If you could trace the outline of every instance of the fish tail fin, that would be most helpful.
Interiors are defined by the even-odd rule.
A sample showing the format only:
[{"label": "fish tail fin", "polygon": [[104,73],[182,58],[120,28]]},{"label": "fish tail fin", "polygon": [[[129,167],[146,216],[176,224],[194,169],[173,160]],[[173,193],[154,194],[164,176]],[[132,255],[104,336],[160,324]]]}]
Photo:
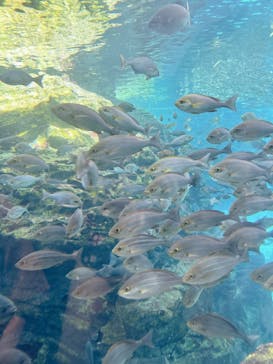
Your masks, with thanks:
[{"label": "fish tail fin", "polygon": [[74,258],[78,266],[81,266],[82,264],[81,260],[82,256],[83,248],[79,248],[81,249],[75,251],[75,252],[72,253],[71,257]]},{"label": "fish tail fin", "polygon": [[121,69],[125,69],[128,64],[125,58],[121,53],[120,55]]},{"label": "fish tail fin", "polygon": [[43,200],[47,199],[50,195],[51,194],[43,189],[42,192],[42,200]]},{"label": "fish tail fin", "polygon": [[226,107],[234,111],[237,111],[236,106],[236,101],[238,97],[238,95],[235,95],[226,100],[224,104],[225,104]]},{"label": "fish tail fin", "polygon": [[39,85],[39,86],[43,88],[42,80],[43,80],[44,75],[39,75],[39,76],[34,78],[33,81]]},{"label": "fish tail fin", "polygon": [[160,138],[158,133],[157,135],[153,136],[150,140],[151,144],[155,147],[161,149],[162,145],[161,144]]},{"label": "fish tail fin", "polygon": [[232,148],[231,150],[232,144],[233,143],[229,143],[229,144],[225,146],[222,150],[222,154],[223,153],[229,154],[232,153]]},{"label": "fish tail fin", "polygon": [[203,157],[198,160],[205,166],[203,167],[208,167],[209,165],[209,160],[211,155],[210,154],[209,152],[208,154],[207,154]]},{"label": "fish tail fin", "polygon": [[152,341],[153,330],[151,329],[144,337],[140,339],[141,346],[142,345],[147,346],[151,348],[154,348],[154,345]]},{"label": "fish tail fin", "polygon": [[243,121],[252,120],[258,120],[257,116],[252,112],[248,112],[244,113],[242,116],[241,114],[241,118]]},{"label": "fish tail fin", "polygon": [[255,345],[255,344],[259,338],[259,335],[248,335],[250,336],[245,336],[244,338],[247,343],[251,346]]}]

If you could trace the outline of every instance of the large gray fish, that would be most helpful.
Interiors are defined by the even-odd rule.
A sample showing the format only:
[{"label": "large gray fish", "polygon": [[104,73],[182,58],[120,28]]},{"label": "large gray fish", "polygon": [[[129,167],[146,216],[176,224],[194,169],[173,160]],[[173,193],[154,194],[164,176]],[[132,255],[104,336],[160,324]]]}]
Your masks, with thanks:
[{"label": "large gray fish", "polygon": [[273,198],[271,197],[255,195],[249,195],[251,196],[246,195],[248,196],[243,196],[234,201],[230,207],[229,211],[229,215],[233,218],[237,219],[240,216],[245,216],[254,214],[261,211],[272,211],[273,209]]},{"label": "large gray fish", "polygon": [[273,125],[271,122],[259,119],[252,113],[245,113],[242,117],[244,121],[231,129],[230,133],[233,139],[240,141],[247,141],[256,140],[261,138],[270,136],[273,132]]},{"label": "large gray fish", "polygon": [[219,226],[224,220],[230,219],[230,215],[226,215],[222,212],[217,210],[200,210],[198,211],[193,213],[185,217],[182,217],[180,221],[180,226],[182,230],[189,232],[198,231],[202,231],[210,228],[215,226]]},{"label": "large gray fish", "polygon": [[178,285],[182,285],[182,278],[178,276],[174,273],[169,271],[163,270],[149,270],[137,273],[136,273],[127,280],[120,288],[118,292],[118,295],[124,298],[129,299],[143,299],[158,295],[164,292],[171,290],[174,286]]},{"label": "large gray fish", "polygon": [[7,323],[15,313],[17,310],[16,306],[15,306],[14,302],[7,297],[3,295],[0,294],[0,325]]},{"label": "large gray fish", "polygon": [[51,108],[52,112],[59,118],[64,121],[76,127],[84,130],[93,131],[100,134],[100,133],[105,132],[111,134],[115,133],[113,128],[105,122],[105,120],[95,111],[87,106],[74,103],[62,103]]},{"label": "large gray fish", "polygon": [[95,276],[97,277],[94,277],[90,278],[82,283],[72,291],[71,295],[75,298],[86,300],[91,300],[96,298],[105,296],[108,293],[113,290],[114,286],[110,285],[107,279],[100,277]]},{"label": "large gray fish", "polygon": [[112,106],[105,106],[99,110],[100,114],[106,122],[116,129],[126,131],[130,133],[136,131],[140,132],[145,133],[145,128],[140,125],[131,115],[129,115],[124,111],[118,107]]},{"label": "large gray fish", "polygon": [[48,170],[49,168],[48,164],[42,159],[39,157],[29,154],[21,154],[10,158],[7,161],[7,163],[10,168],[14,168],[21,171],[41,171]]},{"label": "large gray fish", "polygon": [[235,266],[243,260],[242,257],[217,253],[210,256],[203,257],[195,261],[195,262],[184,275],[182,278],[182,282],[186,284],[193,285],[200,285],[211,284],[228,275],[232,271]]},{"label": "large gray fish", "polygon": [[117,220],[121,212],[130,201],[133,201],[129,198],[125,198],[121,197],[123,198],[119,198],[112,200],[104,202],[103,205],[98,207],[100,212],[103,216],[109,217],[115,220],[116,218]]},{"label": "large gray fish", "polygon": [[228,145],[221,149],[220,150],[215,148],[205,148],[197,150],[189,154],[188,153],[188,157],[193,159],[195,160],[200,159],[206,156],[207,155],[209,155],[209,159],[211,160],[215,159],[218,155],[223,154],[228,154],[232,153],[231,146],[231,144],[228,144]]},{"label": "large gray fish", "polygon": [[12,348],[9,348],[1,350],[0,355],[0,363],[3,364],[30,364],[32,363],[31,359],[27,354],[22,351],[18,349]]},{"label": "large gray fish", "polygon": [[231,338],[239,338],[245,341],[247,344],[252,345],[257,338],[253,336],[248,336],[244,333],[240,332],[232,323],[223,317],[215,313],[206,313],[208,314],[203,314],[192,319],[187,322],[188,327],[197,332],[205,336],[211,337],[224,338],[230,339]]},{"label": "large gray fish", "polygon": [[124,69],[128,66],[132,66],[131,67],[135,74],[142,74],[146,75],[147,80],[153,77],[158,77],[159,75],[159,71],[156,65],[152,59],[150,57],[144,56],[135,57],[130,59],[126,60],[123,55],[120,55],[121,64],[121,68]]},{"label": "large gray fish", "polygon": [[198,168],[203,169],[207,169],[208,165],[209,155],[208,155],[198,160],[194,160],[188,157],[176,156],[166,157],[160,159],[154,163],[147,169],[147,173],[156,176],[163,173],[176,173],[183,174],[194,169]]},{"label": "large gray fish", "polygon": [[148,234],[138,234],[140,235],[130,236],[132,237],[127,237],[119,241],[117,245],[112,249],[112,253],[113,253],[119,256],[128,257],[138,255],[146,252],[153,249],[158,246],[168,244],[168,243],[165,239],[161,239]]},{"label": "large gray fish", "polygon": [[237,95],[233,96],[225,101],[221,101],[221,100],[213,97],[199,94],[189,94],[180,98],[175,102],[175,106],[181,110],[190,113],[194,114],[198,114],[206,112],[215,112],[219,108],[223,108],[221,107],[232,109],[230,110],[236,111],[236,105]]},{"label": "large gray fish", "polygon": [[188,2],[186,8],[179,4],[169,4],[162,7],[153,15],[148,24],[149,28],[154,31],[161,34],[165,34],[169,35],[177,32],[185,30],[190,24],[190,12]]},{"label": "large gray fish", "polygon": [[186,192],[189,190],[190,186],[194,183],[195,179],[189,175],[183,175],[175,173],[168,173],[161,175],[157,176],[145,189],[144,193],[154,197],[163,198],[174,198],[180,196],[180,197],[185,196]]},{"label": "large gray fish", "polygon": [[23,257],[15,264],[16,268],[23,270],[32,271],[47,269],[57,265],[59,265],[66,261],[71,260],[75,260],[76,262],[80,262],[82,252],[82,248],[72,254],[68,254],[53,250],[41,250],[33,252]]},{"label": "large gray fish", "polygon": [[0,81],[1,81],[6,84],[11,85],[22,85],[26,86],[33,82],[37,83],[40,87],[43,87],[42,82],[44,75],[40,75],[36,77],[31,76],[26,72],[22,70],[18,69],[15,69],[11,70],[7,70],[4,72],[0,74]]},{"label": "large gray fish", "polygon": [[131,213],[136,212],[140,210],[150,210],[160,212],[166,210],[166,206],[168,209],[169,205],[168,202],[164,199],[132,199],[124,208],[121,212],[119,216],[119,218],[121,218]]},{"label": "large gray fish", "polygon": [[176,259],[184,260],[188,260],[197,259],[202,257],[207,256],[213,253],[222,252],[228,250],[228,244],[224,241],[205,235],[193,235],[187,236],[182,238],[175,241],[169,249],[168,252],[169,255]]},{"label": "large gray fish", "polygon": [[206,139],[209,143],[214,144],[220,144],[231,139],[231,136],[229,130],[226,128],[215,128],[209,133]]},{"label": "large gray fish", "polygon": [[114,135],[106,137],[101,140],[90,149],[88,153],[89,158],[93,160],[100,167],[111,167],[117,165],[121,162],[124,162],[124,159],[140,151],[145,147],[152,146],[157,148],[161,148],[160,142],[157,136],[155,136],[150,139],[146,139],[131,135]]},{"label": "large gray fish", "polygon": [[257,283],[262,284],[264,284],[269,278],[273,276],[273,262],[272,262],[265,264],[251,272],[251,279]]},{"label": "large gray fish", "polygon": [[151,210],[138,210],[140,211],[133,212],[123,217],[111,228],[109,232],[109,236],[116,238],[123,238],[127,237],[131,235],[137,235],[143,233],[148,233],[150,229],[155,229],[159,227],[165,220],[171,219],[175,221],[178,220],[178,213],[175,209],[169,212],[158,212]]},{"label": "large gray fish", "polygon": [[139,347],[143,346],[147,346],[151,348],[155,347],[154,346],[152,342],[152,330],[150,330],[145,336],[138,340],[129,340],[129,339],[118,342],[112,345],[108,350],[106,354],[102,360],[102,364],[124,364],[131,358],[133,354]]},{"label": "large gray fish", "polygon": [[60,191],[53,193],[48,193],[47,191],[43,190],[42,200],[48,199],[52,200],[58,205],[70,208],[78,207],[82,207],[82,202],[80,198],[76,195],[73,193],[69,191]]},{"label": "large gray fish", "polygon": [[231,158],[226,158],[209,169],[209,173],[212,177],[216,179],[224,182],[228,184],[241,184],[250,180],[257,179],[269,179],[270,175],[270,172],[264,168],[258,166],[252,162],[244,160],[239,159],[235,159]]}]

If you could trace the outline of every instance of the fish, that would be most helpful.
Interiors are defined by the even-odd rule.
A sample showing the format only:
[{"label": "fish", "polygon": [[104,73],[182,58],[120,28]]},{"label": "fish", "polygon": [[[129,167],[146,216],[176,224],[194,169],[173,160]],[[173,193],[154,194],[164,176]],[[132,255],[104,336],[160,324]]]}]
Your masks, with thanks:
[{"label": "fish", "polygon": [[30,271],[34,271],[46,269],[59,265],[66,261],[70,260],[74,260],[79,263],[80,263],[82,251],[82,248],[70,254],[68,254],[53,250],[39,250],[31,253],[21,258],[15,265],[16,268],[23,270]]},{"label": "fish", "polygon": [[187,175],[183,175],[175,173],[167,173],[162,175],[157,176],[145,189],[144,193],[154,197],[163,198],[174,198],[179,196],[181,197],[185,197],[185,195],[188,191],[190,187],[194,184],[195,179],[188,174]]},{"label": "fish", "polygon": [[269,278],[273,276],[273,262],[269,262],[256,269],[252,271],[250,275],[252,280],[257,283],[263,285]]},{"label": "fish", "polygon": [[232,153],[231,144],[228,144],[228,145],[221,149],[220,150],[215,148],[209,148],[199,149],[195,151],[188,154],[188,157],[194,159],[194,160],[202,158],[206,156],[207,155],[209,155],[209,159],[211,160],[215,159],[218,155],[223,154],[228,154]]},{"label": "fish", "polygon": [[193,213],[185,217],[181,217],[180,222],[180,228],[186,232],[201,231],[208,229],[215,226],[219,226],[222,222],[228,219],[230,219],[230,216],[225,214],[221,211],[215,210],[200,210],[198,211]]},{"label": "fish", "polygon": [[267,154],[268,154],[272,155],[273,153],[273,139],[272,139],[266,143],[263,147],[263,151]]},{"label": "fish", "polygon": [[14,176],[8,181],[8,185],[15,189],[28,188],[33,186],[44,181],[43,177],[34,177],[36,176],[29,175],[25,174],[27,175],[22,175]]},{"label": "fish", "polygon": [[103,205],[99,206],[98,208],[100,212],[103,216],[109,217],[115,220],[119,218],[118,217],[126,205],[132,201],[130,198],[126,198],[122,197],[121,198],[117,198],[109,201],[104,202]]},{"label": "fish", "polygon": [[148,26],[152,31],[162,34],[170,35],[180,31],[184,31],[188,27],[190,26],[190,12],[188,2],[187,3],[186,8],[179,4],[169,4],[164,6],[157,10],[155,14],[151,18],[149,21]]},{"label": "fish", "polygon": [[33,170],[34,171],[46,171],[50,170],[48,165],[44,160],[39,157],[29,154],[19,154],[8,159],[7,161],[7,165],[11,168],[13,168],[24,172],[27,171]]},{"label": "fish", "polygon": [[41,87],[43,87],[42,81],[44,76],[45,75],[40,75],[36,77],[33,77],[23,70],[19,69],[10,69],[12,70],[7,70],[0,74],[0,81],[6,84],[16,86],[14,85],[19,85],[28,86],[30,83],[34,82],[37,84]]},{"label": "fish", "polygon": [[182,303],[184,307],[189,308],[193,306],[199,299],[204,289],[204,287],[202,286],[188,286],[188,287],[184,293],[182,299]]},{"label": "fish", "polygon": [[238,159],[234,159],[230,157],[231,158],[226,158],[220,162],[216,164],[209,169],[209,174],[214,178],[229,184],[242,184],[250,180],[257,179],[263,179],[268,180],[270,177],[270,173],[267,169],[260,167],[254,163],[250,161],[242,160]]},{"label": "fish", "polygon": [[192,136],[188,135],[180,135],[164,145],[167,147],[180,147],[185,145],[191,142],[194,138]]},{"label": "fish", "polygon": [[103,297],[108,293],[114,289],[114,288],[115,287],[110,285],[107,279],[100,277],[96,276],[90,278],[82,283],[73,290],[71,294],[73,298],[84,300],[91,300],[99,297]]},{"label": "fish", "polygon": [[31,359],[27,354],[22,351],[18,349],[12,348],[7,348],[9,349],[4,349],[0,351],[0,363],[3,364],[30,364],[32,363]]},{"label": "fish", "polygon": [[165,270],[160,270],[152,269],[133,274],[130,278],[125,281],[118,291],[118,295],[124,298],[129,299],[134,299],[136,300],[149,298],[170,290],[175,286],[182,285],[182,278],[172,272]]},{"label": "fish", "polygon": [[40,241],[44,243],[54,242],[59,241],[64,241],[65,237],[65,227],[62,225],[46,225],[48,226],[40,227],[36,230],[32,236],[32,239]]},{"label": "fish", "polygon": [[254,214],[261,211],[272,211],[273,207],[273,198],[271,197],[255,195],[248,195],[240,197],[232,203],[229,209],[229,214],[231,218],[238,219],[239,216],[246,216]]},{"label": "fish", "polygon": [[273,291],[273,276],[271,276],[261,285],[266,289],[272,291]]},{"label": "fish", "polygon": [[206,256],[196,260],[182,278],[182,282],[185,284],[201,286],[199,285],[211,284],[216,282],[220,279],[227,276],[233,269],[237,264],[244,260],[242,257],[238,256],[217,253],[209,256]]},{"label": "fish", "polygon": [[7,323],[13,316],[16,313],[17,309],[17,308],[13,301],[7,297],[1,294],[0,295],[0,325],[3,325]]},{"label": "fish", "polygon": [[243,122],[237,125],[230,130],[231,135],[234,140],[243,141],[251,141],[270,136],[273,132],[273,124],[270,122],[265,120],[259,119],[252,113],[247,113],[242,116]]},{"label": "fish", "polygon": [[119,108],[126,112],[131,112],[135,110],[136,109],[134,105],[131,103],[125,101],[123,102],[122,102],[119,104],[118,105]]},{"label": "fish", "polygon": [[220,144],[224,142],[228,141],[232,138],[231,137],[229,129],[222,127],[218,128],[213,129],[209,134],[208,134],[206,139],[209,143],[214,144]]},{"label": "fish", "polygon": [[125,58],[122,54],[120,54],[121,68],[124,69],[128,66],[132,66],[131,67],[135,74],[143,74],[146,76],[146,80],[147,80],[154,77],[158,77],[159,75],[159,71],[156,65],[152,59],[150,57],[144,56],[135,57],[127,60]]},{"label": "fish", "polygon": [[172,257],[176,259],[185,260],[192,260],[207,256],[211,254],[216,253],[222,252],[228,250],[229,245],[225,241],[218,239],[205,235],[191,235],[179,239],[174,242],[168,250],[168,254]]},{"label": "fish", "polygon": [[140,210],[150,210],[152,211],[163,212],[167,207],[168,209],[169,205],[163,198],[161,199],[131,199],[129,202],[120,213],[119,215],[119,219],[128,215],[128,214],[136,212]]},{"label": "fish", "polygon": [[191,329],[205,336],[211,337],[224,338],[230,339],[231,338],[239,338],[245,341],[247,344],[252,345],[257,340],[257,336],[248,336],[244,333],[239,331],[236,326],[233,325],[230,321],[223,317],[215,313],[207,313],[193,318],[187,322],[187,326]]},{"label": "fish", "polygon": [[188,157],[177,156],[165,157],[160,159],[151,165],[146,171],[146,173],[151,175],[156,176],[163,173],[176,173],[183,174],[197,168],[203,169],[207,169],[208,165],[209,155],[208,155],[198,160],[194,160]]},{"label": "fish", "polygon": [[218,108],[222,108],[222,107],[231,109],[232,111],[236,111],[236,105],[237,95],[235,95],[225,101],[221,101],[220,99],[205,95],[197,94],[188,94],[176,100],[175,105],[177,108],[185,112],[194,114],[198,114],[206,112],[215,112]]},{"label": "fish", "polygon": [[127,237],[119,241],[117,245],[112,249],[112,253],[119,256],[124,257],[130,257],[138,255],[146,252],[153,249],[158,246],[169,244],[165,239],[161,239],[153,236],[149,234],[140,234],[128,237]]},{"label": "fish", "polygon": [[70,238],[76,236],[80,231],[82,227],[84,220],[82,209],[79,208],[74,211],[74,212],[70,217],[67,224],[66,229],[66,236]]},{"label": "fish", "polygon": [[20,218],[25,214],[27,214],[29,213],[26,207],[25,207],[18,205],[19,206],[14,206],[11,208],[9,210],[7,214],[7,218],[12,220],[16,220]]},{"label": "fish", "polygon": [[16,135],[11,135],[9,136],[0,138],[0,149],[8,149],[12,147],[17,144],[20,140],[20,137]]},{"label": "fish", "polygon": [[123,261],[123,266],[129,271],[133,273],[135,273],[148,270],[153,268],[153,264],[152,263],[145,255],[141,254],[140,255],[136,255],[128,257]]},{"label": "fish", "polygon": [[177,210],[172,210],[168,212],[160,212],[149,210],[138,210],[140,211],[133,212],[123,217],[110,229],[109,234],[110,237],[118,238],[122,238],[127,237],[131,235],[136,235],[142,233],[147,233],[150,229],[154,229],[162,224],[166,219],[178,220],[178,214]]},{"label": "fish", "polygon": [[95,276],[97,272],[95,269],[87,268],[89,267],[79,267],[70,271],[66,274],[66,278],[67,278],[70,280],[85,280],[89,278],[91,278]]},{"label": "fish", "polygon": [[116,130],[126,131],[130,133],[134,132],[138,132],[145,133],[146,131],[144,127],[139,124],[137,120],[118,107],[112,106],[105,106],[101,108],[100,107],[99,112],[103,119],[114,128],[118,129]]},{"label": "fish", "polygon": [[133,354],[139,347],[143,346],[147,346],[151,348],[155,347],[154,346],[152,342],[152,330],[149,331],[149,332],[140,339],[138,340],[131,340],[127,339],[122,341],[117,342],[110,347],[102,360],[102,364],[124,364],[131,358]]},{"label": "fish", "polygon": [[53,106],[51,109],[55,116],[69,124],[80,129],[91,131],[101,134],[103,132],[110,134],[116,134],[113,128],[105,122],[105,120],[94,110],[84,105],[79,104],[75,103],[63,103]]},{"label": "fish", "polygon": [[69,191],[60,191],[53,193],[49,193],[43,189],[42,194],[42,200],[44,200],[49,199],[54,201],[57,205],[70,208],[79,207],[81,207],[83,204],[81,200],[78,196],[73,193]]}]

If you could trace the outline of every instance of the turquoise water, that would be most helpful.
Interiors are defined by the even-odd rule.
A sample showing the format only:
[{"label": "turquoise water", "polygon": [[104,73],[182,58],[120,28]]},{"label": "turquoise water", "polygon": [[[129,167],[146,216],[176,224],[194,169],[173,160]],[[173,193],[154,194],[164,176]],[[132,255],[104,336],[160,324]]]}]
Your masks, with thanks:
[{"label": "turquoise water", "polygon": [[[150,166],[165,156],[185,156],[194,151],[210,147],[222,149],[230,142],[232,152],[242,151],[260,153],[273,134],[247,141],[230,140],[217,145],[207,143],[206,137],[213,129],[222,127],[230,129],[242,122],[241,115],[251,112],[259,119],[273,122],[272,104],[273,0],[189,0],[190,25],[172,34],[160,34],[147,26],[154,13],[169,2],[162,0],[14,0],[0,1],[1,36],[0,75],[0,293],[0,310],[8,298],[10,312],[0,311],[0,364],[124,364],[136,363],[213,364],[239,364],[260,345],[273,342],[272,324],[273,314],[271,291],[251,280],[251,273],[263,264],[272,262],[272,238],[261,239],[258,245],[243,251],[238,248],[228,252],[236,259],[248,253],[248,261],[238,260],[230,270],[209,286],[198,284],[204,289],[199,299],[190,307],[186,307],[184,297],[191,284],[175,284],[171,281],[161,287],[163,277],[156,282],[160,289],[146,297],[126,298],[120,289],[136,271],[165,270],[182,277],[191,268],[187,259],[174,259],[167,250],[177,239],[202,234],[221,239],[227,226],[200,227],[193,231],[176,227],[179,220],[201,210],[218,210],[228,215],[230,207],[240,196],[234,192],[239,184],[212,179],[207,170],[225,158],[227,154],[221,154],[200,169],[185,170],[199,180],[181,199],[181,190],[166,198],[166,190],[175,190],[173,181],[153,199],[153,208],[142,207],[139,213],[146,217],[136,216],[125,223],[125,238],[145,233],[164,240],[143,253],[142,260],[134,264],[111,252],[120,239],[109,231],[120,220],[117,213],[110,217],[103,213],[102,205],[117,198],[144,200],[150,196],[143,190],[156,178],[148,173]],[[98,156],[96,143],[110,136],[99,121],[99,127],[79,127],[85,120],[86,109],[69,110],[73,115],[58,116],[56,109],[60,104],[71,103],[88,107],[94,112],[122,102],[133,104],[135,110],[126,115],[135,119],[139,128],[130,130],[128,134],[146,141],[152,137],[160,139],[160,147],[153,141],[133,152],[131,148],[136,139],[131,139],[122,155],[115,156],[116,148],[125,147],[128,130],[123,130],[114,117],[107,127],[121,138],[116,146],[109,141]],[[200,94],[225,100],[237,94],[236,111],[221,107],[214,112],[186,113],[175,106],[176,99],[189,94]],[[227,334],[223,328],[215,335],[201,334],[186,325],[194,316],[215,312],[236,326]],[[134,73],[130,66],[121,69],[120,54],[128,60],[142,56],[151,57],[159,71],[159,76],[146,79],[145,75]],[[240,223],[261,221],[268,232],[272,231],[272,212],[262,207],[254,214],[242,213]],[[81,285],[88,278],[71,281],[66,275],[76,266],[93,269],[92,287],[85,292]],[[272,187],[271,166],[259,180],[266,180],[263,190],[250,186],[244,194],[264,194],[270,203]],[[193,139],[179,148],[168,145],[180,130]],[[27,73],[29,80],[17,75],[15,84],[3,77],[4,73],[20,69]],[[155,212],[162,212],[162,219],[138,230],[138,225]],[[42,257],[33,268],[33,260],[19,264],[20,259],[35,251],[41,252]],[[127,347],[121,358],[107,358],[120,342]],[[75,193],[65,202],[52,194],[64,191]],[[144,346],[141,340],[150,330],[154,347]],[[59,252],[70,254],[81,249],[78,257],[59,256]],[[14,177],[30,176],[25,186]],[[79,208],[76,224],[72,225],[71,216]],[[57,226],[58,232],[49,230],[41,237],[43,229]],[[246,339],[250,335],[257,336],[251,345]],[[269,164],[273,157],[269,154],[262,156]],[[152,285],[140,290],[141,294],[153,289]],[[53,251],[53,258],[43,255],[48,250]],[[92,114],[92,124],[100,116]],[[33,163],[31,156],[39,160]],[[38,76],[43,76],[41,85]],[[20,160],[26,154],[28,159]],[[10,308],[16,306],[16,313]]]}]

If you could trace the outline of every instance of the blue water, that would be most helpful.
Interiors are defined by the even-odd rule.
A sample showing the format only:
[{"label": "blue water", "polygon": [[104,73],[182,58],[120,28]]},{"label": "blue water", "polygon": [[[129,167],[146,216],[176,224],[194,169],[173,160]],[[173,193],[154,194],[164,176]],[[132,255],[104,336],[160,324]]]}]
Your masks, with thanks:
[{"label": "blue water", "polygon": [[[143,192],[135,193],[127,187],[126,181],[147,184],[149,179],[144,172],[156,158],[156,152],[128,160],[138,172],[127,175],[123,170],[100,170],[101,175],[112,178],[111,186],[99,185],[99,191],[86,191],[75,174],[75,161],[79,153],[90,148],[90,134],[75,134],[78,129],[62,122],[52,114],[51,107],[57,103],[74,102],[92,107],[97,110],[106,102],[116,105],[122,102],[132,103],[137,109],[131,114],[145,126],[157,120],[162,139],[163,129],[172,138],[172,131],[184,131],[193,138],[186,152],[207,147],[223,148],[226,144],[212,145],[205,140],[208,133],[217,127],[232,128],[241,122],[241,115],[251,111],[259,118],[273,122],[272,94],[273,90],[273,0],[189,0],[191,26],[184,31],[169,35],[159,34],[150,30],[148,23],[155,11],[169,2],[165,0],[28,0],[0,1],[1,41],[0,70],[19,68],[34,76],[44,73],[43,88],[32,82],[29,86],[0,84],[0,192],[8,201],[1,200],[0,261],[0,293],[11,299],[17,307],[17,313],[0,325],[0,364],[8,364],[1,359],[3,352],[16,348],[27,355],[33,364],[100,364],[111,345],[126,339],[139,340],[152,328],[154,348],[139,347],[130,363],[213,364],[238,364],[259,345],[273,341],[272,321],[273,311],[271,292],[250,280],[250,274],[254,269],[272,260],[272,238],[260,247],[260,254],[250,252],[248,262],[239,264],[223,282],[205,291],[198,302],[191,308],[185,308],[182,303],[182,292],[176,289],[145,300],[129,300],[119,297],[117,290],[125,279],[122,261],[110,254],[117,241],[109,238],[108,233],[115,222],[97,212],[96,207],[109,200],[118,197],[143,198]],[[13,266],[21,258],[34,250],[50,249],[70,253],[83,246],[82,265],[97,270],[103,269],[103,276],[116,288],[91,300],[76,300],[71,294],[79,282],[70,282],[65,276],[76,264],[70,261],[59,266],[33,272],[19,270]],[[6,161],[19,153],[15,144],[10,147],[1,147],[1,137],[17,136],[50,164],[49,171],[42,172],[42,183],[26,189],[15,189],[2,180],[6,174],[18,175],[27,173],[10,169]],[[42,243],[31,237],[41,228],[54,224],[65,226],[74,210],[45,203],[42,199],[42,188],[52,193],[61,190],[73,190],[83,201],[83,211],[85,218],[82,229],[76,237],[55,242]],[[202,209],[216,209],[227,213],[232,202],[236,200],[231,188],[212,180],[206,172],[201,172],[201,186],[192,188],[180,207],[183,216]],[[216,312],[228,319],[247,335],[259,335],[252,347],[239,339],[207,338],[190,330],[185,324],[191,317],[207,312]],[[196,115],[183,112],[175,107],[175,100],[189,93],[208,95],[224,100],[238,94],[237,111],[221,108],[215,112]],[[120,53],[127,59],[139,56],[150,56],[158,67],[161,76],[146,80],[144,74],[136,75],[130,67],[122,70],[120,66]],[[166,247],[158,247],[146,254],[154,268],[170,270],[182,276],[187,267],[168,256]],[[252,142],[232,141],[232,151],[250,151],[258,153],[269,138],[265,138]],[[13,204],[27,207],[29,214],[14,221],[4,219],[6,212]],[[252,222],[264,217],[272,217],[272,212],[264,211],[246,219]],[[18,353],[11,353],[11,364],[20,364]],[[222,231],[216,228],[208,233],[221,238]],[[58,129],[58,135],[52,135],[54,128]],[[183,155],[185,151],[177,150],[176,154]],[[124,168],[122,162],[114,167]],[[97,101],[97,94],[105,99]],[[117,360],[110,364],[122,364]]]}]

